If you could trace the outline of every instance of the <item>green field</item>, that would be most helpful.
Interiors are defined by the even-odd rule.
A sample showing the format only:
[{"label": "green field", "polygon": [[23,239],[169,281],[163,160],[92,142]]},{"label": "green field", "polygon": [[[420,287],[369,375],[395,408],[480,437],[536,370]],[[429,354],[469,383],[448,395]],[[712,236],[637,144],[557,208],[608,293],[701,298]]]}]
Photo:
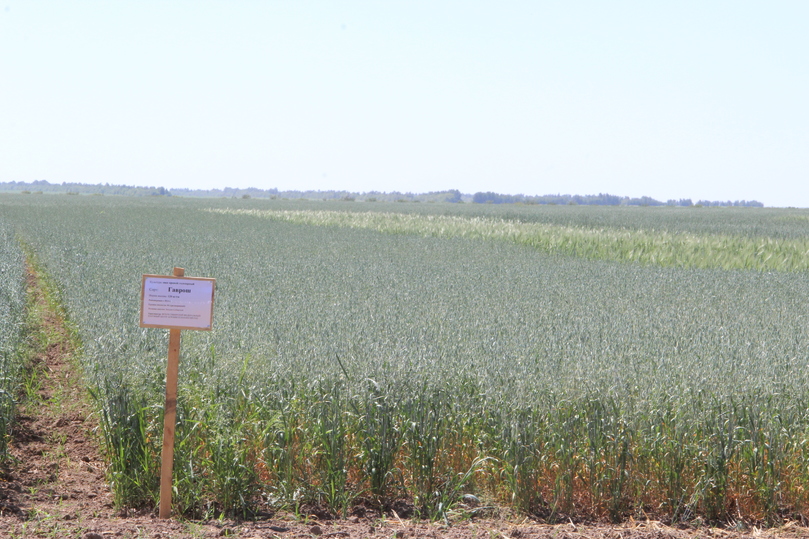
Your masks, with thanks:
[{"label": "green field", "polygon": [[[244,514],[260,503],[289,507],[318,502],[340,515],[358,501],[385,506],[398,499],[412,503],[418,516],[442,519],[462,494],[472,492],[487,503],[552,520],[573,517],[619,520],[649,516],[669,520],[744,518],[759,523],[806,515],[809,503],[809,211],[748,208],[655,208],[332,202],[309,201],[5,195],[0,196],[0,259],[12,290],[21,291],[22,241],[58,284],[69,317],[81,336],[84,373],[99,406],[117,504],[154,504],[157,499],[167,331],[137,327],[141,275],[184,267],[187,275],[217,278],[214,332],[183,332],[177,451],[175,461],[175,509],[190,515]],[[5,324],[0,343],[14,342],[14,324]]]},{"label": "green field", "polygon": [[4,464],[8,458],[8,446],[11,425],[14,415],[16,397],[21,389],[22,352],[25,320],[25,271],[23,253],[20,245],[13,233],[13,227],[0,216],[0,464]]}]

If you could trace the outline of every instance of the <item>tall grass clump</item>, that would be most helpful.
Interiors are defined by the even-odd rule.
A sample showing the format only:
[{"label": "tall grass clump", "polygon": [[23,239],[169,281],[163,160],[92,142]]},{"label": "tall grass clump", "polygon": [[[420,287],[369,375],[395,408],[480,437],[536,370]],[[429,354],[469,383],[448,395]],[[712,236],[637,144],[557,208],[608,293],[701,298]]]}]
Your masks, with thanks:
[{"label": "tall grass clump", "polygon": [[[180,430],[181,450],[176,460],[184,471],[178,478],[178,492],[184,492],[183,512],[203,516],[238,516],[244,519],[252,514],[259,491],[258,472],[254,464],[255,433],[248,418],[238,413],[224,401],[188,410],[189,417],[183,417]],[[181,488],[184,480],[189,485],[188,490]]]},{"label": "tall grass clump", "polygon": [[316,466],[320,474],[320,492],[323,502],[341,516],[345,517],[356,494],[356,489],[349,484],[349,469],[354,465],[350,437],[357,429],[353,424],[359,417],[347,401],[350,397],[349,392],[341,380],[336,380],[327,385],[320,385],[312,411],[314,437],[318,448],[316,452],[318,462]]},{"label": "tall grass clump", "polygon": [[526,514],[535,514],[541,512],[545,504],[541,486],[543,478],[541,460],[543,449],[543,435],[545,431],[539,423],[543,420],[531,408],[515,410],[502,410],[503,416],[497,419],[496,424],[499,430],[493,433],[493,438],[501,447],[498,454],[500,473],[510,494],[510,501],[518,512]]},{"label": "tall grass clump", "polygon": [[108,474],[115,506],[139,506],[156,503],[159,499],[159,484],[160,462],[157,450],[159,442],[159,434],[155,428],[158,423],[155,411],[141,395],[136,395],[119,377],[107,380],[99,387],[90,392],[100,409],[100,424],[109,463]]},{"label": "tall grass clump", "polygon": [[381,503],[387,500],[389,484],[395,479],[395,460],[403,438],[402,414],[399,408],[399,400],[394,398],[390,389],[369,378],[361,409],[362,413],[360,432],[362,443],[362,459],[364,463],[365,471],[370,483],[370,492],[377,502]]},{"label": "tall grass clump", "polygon": [[431,389],[423,387],[403,403],[403,413],[405,420],[405,438],[407,446],[407,463],[412,475],[411,481],[413,502],[417,512],[423,516],[436,518],[444,507],[441,490],[441,477],[438,473],[438,458],[447,428],[446,422],[448,415],[448,399],[446,393],[439,388]]}]

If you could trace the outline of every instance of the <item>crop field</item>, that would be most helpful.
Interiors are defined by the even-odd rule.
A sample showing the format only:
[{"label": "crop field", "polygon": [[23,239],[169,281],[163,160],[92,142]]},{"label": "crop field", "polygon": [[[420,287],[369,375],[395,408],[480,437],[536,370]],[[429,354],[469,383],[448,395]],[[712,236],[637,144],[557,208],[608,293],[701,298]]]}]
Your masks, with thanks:
[{"label": "crop field", "polygon": [[[290,508],[317,503],[342,516],[356,503],[385,506],[404,501],[419,517],[441,519],[452,513],[461,494],[475,494],[484,503],[551,520],[573,518],[743,519],[768,523],[809,514],[809,211],[748,208],[660,208],[515,206],[255,200],[3,195],[0,200],[1,309],[20,309],[23,258],[17,241],[25,242],[58,285],[69,317],[81,337],[85,378],[99,408],[114,494],[119,505],[153,505],[157,498],[168,331],[138,328],[140,275],[185,267],[186,275],[217,278],[213,332],[183,331],[175,470],[175,509],[189,515],[247,514],[258,502]],[[14,316],[4,317],[0,344],[15,341]]]},{"label": "crop field", "polygon": [[25,309],[25,273],[22,249],[7,224],[0,219],[0,464],[8,458],[7,450],[10,432],[10,425],[14,415],[16,394],[19,390],[21,361],[20,349],[22,345]]}]

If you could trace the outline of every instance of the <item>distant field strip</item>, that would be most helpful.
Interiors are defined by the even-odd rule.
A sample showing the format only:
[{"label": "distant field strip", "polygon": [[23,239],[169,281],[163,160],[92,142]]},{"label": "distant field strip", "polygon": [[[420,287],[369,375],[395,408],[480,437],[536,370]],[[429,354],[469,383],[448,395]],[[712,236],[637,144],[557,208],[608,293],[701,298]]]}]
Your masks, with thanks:
[{"label": "distant field strip", "polygon": [[252,216],[301,224],[369,229],[389,234],[412,234],[436,237],[461,237],[473,239],[504,240],[533,247],[544,251],[561,253],[592,259],[628,262],[669,267],[740,269],[799,272],[809,270],[809,239],[780,239],[726,235],[695,234],[621,228],[589,228],[542,224],[500,219],[404,213],[317,211],[308,210],[287,211],[237,209],[208,209],[215,213]]}]

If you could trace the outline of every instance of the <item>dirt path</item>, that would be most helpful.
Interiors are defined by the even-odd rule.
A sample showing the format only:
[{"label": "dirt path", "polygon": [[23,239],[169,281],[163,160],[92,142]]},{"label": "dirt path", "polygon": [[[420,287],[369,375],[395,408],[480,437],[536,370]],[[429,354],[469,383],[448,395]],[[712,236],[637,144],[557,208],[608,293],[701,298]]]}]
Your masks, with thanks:
[{"label": "dirt path", "polygon": [[112,510],[111,497],[104,477],[103,464],[99,451],[91,409],[78,374],[69,337],[61,316],[49,306],[35,270],[28,266],[28,291],[39,317],[38,326],[29,332],[33,354],[30,367],[34,374],[29,383],[14,426],[11,453],[13,460],[0,485],[0,534],[12,535],[15,531],[25,533],[52,527],[53,523],[83,520],[85,515],[109,516]]},{"label": "dirt path", "polygon": [[29,291],[34,294],[41,315],[39,331],[34,331],[36,355],[32,360],[36,383],[31,384],[15,425],[11,452],[15,461],[0,475],[0,538],[31,537],[100,539],[113,538],[188,539],[210,537],[277,538],[345,538],[349,539],[382,538],[518,539],[539,538],[572,539],[688,539],[699,537],[738,539],[745,537],[809,538],[809,529],[791,525],[774,530],[675,529],[656,522],[631,522],[621,526],[541,525],[528,520],[468,520],[448,525],[400,520],[394,516],[374,515],[346,520],[319,522],[315,518],[295,519],[290,515],[276,514],[272,519],[254,522],[159,520],[153,514],[131,515],[116,513],[105,477],[95,420],[75,362],[68,333],[59,314],[50,310],[35,272],[32,267],[29,271]]}]

